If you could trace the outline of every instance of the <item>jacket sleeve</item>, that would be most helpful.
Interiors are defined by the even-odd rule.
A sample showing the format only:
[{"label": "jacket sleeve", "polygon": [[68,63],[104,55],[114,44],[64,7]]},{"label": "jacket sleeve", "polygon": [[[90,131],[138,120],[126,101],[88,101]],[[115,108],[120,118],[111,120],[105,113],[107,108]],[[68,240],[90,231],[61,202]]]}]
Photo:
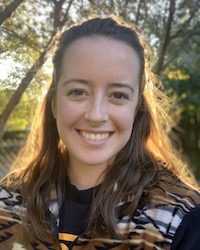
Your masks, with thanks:
[{"label": "jacket sleeve", "polygon": [[200,206],[196,206],[198,207],[193,208],[184,218],[176,232],[171,248],[171,250],[199,250],[200,248]]},{"label": "jacket sleeve", "polygon": [[[23,247],[25,247],[25,245],[23,239],[24,238],[23,235],[24,229],[23,231],[22,223],[18,216],[12,212],[11,212],[5,207],[0,206],[0,249],[5,249],[9,250],[14,249],[28,249]],[[29,245],[30,249],[32,248]]]},{"label": "jacket sleeve", "polygon": [[47,239],[47,242],[42,242],[38,240],[36,240],[32,242],[27,238],[25,232],[22,222],[17,214],[12,211],[11,210],[10,212],[8,207],[1,207],[0,205],[0,250],[53,250],[59,250],[60,248],[58,243],[56,242],[51,241],[51,243],[50,244],[50,239]]}]

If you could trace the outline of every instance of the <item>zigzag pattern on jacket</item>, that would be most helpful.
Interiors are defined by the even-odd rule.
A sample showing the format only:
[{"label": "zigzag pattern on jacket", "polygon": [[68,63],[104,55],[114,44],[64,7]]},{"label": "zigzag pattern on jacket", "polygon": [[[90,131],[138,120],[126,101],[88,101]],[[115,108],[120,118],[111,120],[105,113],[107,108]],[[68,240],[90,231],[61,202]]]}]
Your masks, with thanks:
[{"label": "zigzag pattern on jacket", "polygon": [[[56,242],[51,242],[48,238],[46,242],[37,241],[33,243],[24,238],[24,230],[21,218],[26,212],[22,205],[22,198],[19,192],[9,190],[5,187],[1,187],[0,192],[0,249],[5,250],[16,250],[20,249],[33,250],[64,250],[68,249],[77,250],[104,250],[108,249],[119,250],[126,250],[130,249],[141,250],[154,250],[170,249],[176,231],[186,214],[200,203],[200,194],[196,191],[193,190],[181,182],[179,184],[166,190],[166,195],[161,199],[153,201],[154,205],[153,207],[143,206],[137,209],[132,216],[121,216],[117,224],[117,227],[120,233],[124,238],[123,240],[113,239],[106,234],[93,238],[91,236],[90,232],[87,232],[77,237],[73,242],[63,239],[59,241],[59,234]],[[126,207],[131,200],[131,197],[127,197],[127,200],[119,204],[120,208]],[[54,200],[51,205],[56,205],[56,201]]]}]

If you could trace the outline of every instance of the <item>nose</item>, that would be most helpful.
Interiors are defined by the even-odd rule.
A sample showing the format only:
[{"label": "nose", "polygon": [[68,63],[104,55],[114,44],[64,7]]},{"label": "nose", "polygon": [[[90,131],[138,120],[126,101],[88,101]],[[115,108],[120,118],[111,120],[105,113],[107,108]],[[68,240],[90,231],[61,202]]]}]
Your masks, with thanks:
[{"label": "nose", "polygon": [[97,126],[102,123],[106,121],[107,121],[108,117],[108,109],[106,100],[105,100],[102,98],[96,98],[92,100],[91,101],[85,114],[85,119],[89,121],[92,126]]}]

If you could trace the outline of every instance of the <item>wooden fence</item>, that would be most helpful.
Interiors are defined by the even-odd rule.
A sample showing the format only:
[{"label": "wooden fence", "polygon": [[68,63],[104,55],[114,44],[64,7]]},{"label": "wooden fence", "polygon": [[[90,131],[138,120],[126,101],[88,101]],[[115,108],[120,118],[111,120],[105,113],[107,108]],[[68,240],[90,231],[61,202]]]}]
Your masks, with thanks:
[{"label": "wooden fence", "polygon": [[20,149],[24,144],[25,142],[24,140],[14,139],[8,139],[0,141],[0,179],[1,179],[8,173],[9,169],[17,154]]}]

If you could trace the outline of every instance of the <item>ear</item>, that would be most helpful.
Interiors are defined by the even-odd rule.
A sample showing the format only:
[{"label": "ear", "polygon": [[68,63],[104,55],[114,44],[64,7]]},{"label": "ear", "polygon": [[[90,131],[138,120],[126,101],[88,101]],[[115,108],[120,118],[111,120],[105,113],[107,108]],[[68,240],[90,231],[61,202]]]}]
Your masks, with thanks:
[{"label": "ear", "polygon": [[57,110],[56,105],[56,101],[54,97],[51,102],[51,109],[54,117],[56,120],[57,111],[56,113]]}]

